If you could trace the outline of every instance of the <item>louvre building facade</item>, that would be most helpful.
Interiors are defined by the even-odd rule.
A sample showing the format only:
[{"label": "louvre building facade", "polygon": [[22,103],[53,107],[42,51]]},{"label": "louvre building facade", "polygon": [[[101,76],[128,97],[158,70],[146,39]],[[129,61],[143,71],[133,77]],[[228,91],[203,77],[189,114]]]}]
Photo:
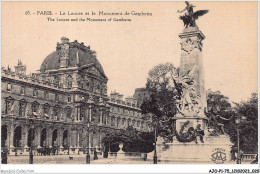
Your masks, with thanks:
[{"label": "louvre building facade", "polygon": [[103,151],[102,139],[108,130],[115,129],[124,129],[129,126],[133,126],[140,131],[149,131],[152,129],[150,121],[142,119],[141,111],[137,104],[137,99],[130,97],[123,100],[123,95],[115,92],[107,96],[107,84],[108,80],[101,65],[97,59],[95,53],[90,47],[76,41],[70,43],[68,38],[62,37],[61,43],[57,43],[56,50],[45,58],[41,65],[39,72],[28,75],[26,75],[26,66],[19,60],[13,71],[9,68],[2,67],[1,72],[1,88],[2,92],[1,99],[1,146],[9,148],[9,153],[26,154],[31,146],[38,148],[48,147],[49,148],[57,148],[61,154],[70,149],[72,154],[80,151],[88,145],[91,149],[96,148]]}]

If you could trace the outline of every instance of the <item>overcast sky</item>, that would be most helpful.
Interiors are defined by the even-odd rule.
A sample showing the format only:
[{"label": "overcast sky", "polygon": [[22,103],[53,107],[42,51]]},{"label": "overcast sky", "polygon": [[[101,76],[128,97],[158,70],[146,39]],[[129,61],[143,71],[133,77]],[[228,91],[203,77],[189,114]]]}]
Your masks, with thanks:
[{"label": "overcast sky", "polygon": [[[108,84],[108,92],[115,90],[127,96],[133,95],[135,88],[145,87],[148,71],[156,65],[160,63],[171,62],[178,68],[180,60],[180,41],[178,34],[182,32],[183,24],[179,19],[179,14],[175,12],[184,8],[185,2],[18,2],[2,2],[2,66],[7,67],[8,64],[12,67],[17,64],[17,60],[21,59],[23,63],[27,65],[27,73],[34,72],[39,69],[44,58],[56,49],[56,44],[62,36],[68,37],[72,41],[77,40],[91,46],[91,48],[97,52],[97,57],[103,67],[106,74],[109,79]],[[257,75],[258,61],[257,57],[258,53],[257,40],[258,42],[257,27],[257,2],[191,2],[196,6],[194,10],[208,9],[209,13],[201,17],[197,22],[200,29],[207,38],[203,41],[203,52],[206,89],[219,90],[226,95],[232,100],[238,102],[242,99],[249,97],[252,92],[256,92],[258,87]],[[132,22],[48,22],[46,16],[28,15],[24,14],[28,9],[31,13],[42,10],[51,10],[54,12],[64,11],[79,12],[101,11],[112,12],[123,12],[127,11],[144,12],[150,12],[153,16],[122,16],[125,18],[131,18]],[[107,16],[88,16],[92,18],[110,18]],[[68,16],[59,16],[59,18],[72,18]]]}]

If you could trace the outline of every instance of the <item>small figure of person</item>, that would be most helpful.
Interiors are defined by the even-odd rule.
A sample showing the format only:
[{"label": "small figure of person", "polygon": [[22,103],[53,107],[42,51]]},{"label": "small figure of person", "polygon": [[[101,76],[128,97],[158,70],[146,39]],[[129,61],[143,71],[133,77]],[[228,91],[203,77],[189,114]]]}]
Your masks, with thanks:
[{"label": "small figure of person", "polygon": [[203,136],[204,136],[204,132],[205,131],[201,130],[201,124],[198,124],[196,127],[195,132],[196,136],[195,141],[197,144],[197,136],[199,136],[201,142],[204,143]]},{"label": "small figure of person", "polygon": [[236,153],[234,148],[232,148],[230,152],[231,154],[231,161],[235,161],[236,160],[236,156],[235,153]]},{"label": "small figure of person", "polygon": [[94,150],[94,160],[97,160],[98,158],[96,148]]}]

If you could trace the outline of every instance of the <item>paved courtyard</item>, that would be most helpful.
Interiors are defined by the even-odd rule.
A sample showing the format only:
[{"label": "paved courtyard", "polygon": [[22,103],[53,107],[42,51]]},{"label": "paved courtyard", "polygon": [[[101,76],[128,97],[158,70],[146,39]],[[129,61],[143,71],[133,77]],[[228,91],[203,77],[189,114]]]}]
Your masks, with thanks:
[{"label": "paved courtyard", "polygon": [[[34,164],[86,164],[86,155],[55,155],[53,156],[34,156]],[[91,154],[91,164],[153,164],[153,160],[151,159],[147,159],[149,160],[145,161],[141,158],[118,158],[112,157],[108,158],[104,158],[100,155],[98,160],[93,160],[93,156]],[[29,156],[8,156],[8,164],[29,164]],[[158,164],[201,164],[201,162],[187,161],[181,161],[183,162],[177,161],[164,161],[160,162],[159,160]],[[234,164],[237,162],[233,161],[232,162],[228,161],[223,164]],[[242,164],[248,164],[251,162],[247,161],[242,161]],[[209,162],[207,163],[203,162],[203,164],[213,164],[213,162]],[[73,160],[72,158],[68,157],[73,157]]]}]

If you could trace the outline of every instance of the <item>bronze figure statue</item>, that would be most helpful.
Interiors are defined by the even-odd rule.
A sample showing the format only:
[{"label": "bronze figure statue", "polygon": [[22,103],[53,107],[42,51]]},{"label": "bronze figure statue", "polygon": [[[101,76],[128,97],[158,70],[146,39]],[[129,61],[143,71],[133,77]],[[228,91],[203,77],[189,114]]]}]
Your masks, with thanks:
[{"label": "bronze figure statue", "polygon": [[199,10],[193,13],[193,7],[195,7],[195,6],[191,4],[187,1],[185,1],[186,5],[186,6],[183,10],[179,11],[181,10],[176,11],[179,13],[185,12],[184,15],[179,17],[182,21],[183,20],[185,28],[190,27],[195,27],[196,25],[195,20],[197,20],[199,16],[201,16],[209,12],[207,11],[209,10]]}]

